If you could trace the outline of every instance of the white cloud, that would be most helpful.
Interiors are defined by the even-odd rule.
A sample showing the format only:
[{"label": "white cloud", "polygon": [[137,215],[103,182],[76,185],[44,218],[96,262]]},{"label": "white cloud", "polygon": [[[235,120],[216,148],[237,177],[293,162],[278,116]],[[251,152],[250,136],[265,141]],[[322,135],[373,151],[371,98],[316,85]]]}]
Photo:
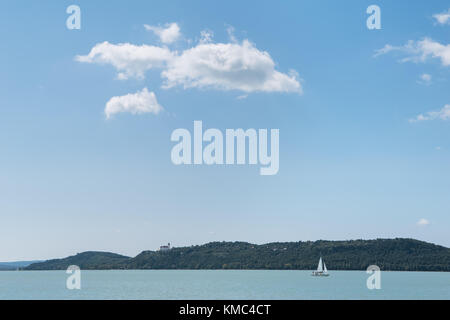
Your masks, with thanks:
[{"label": "white cloud", "polygon": [[164,109],[158,104],[155,94],[153,92],[149,92],[146,87],[144,89],[133,94],[129,94],[122,96],[116,96],[111,98],[106,104],[105,111],[104,109],[105,114],[108,119],[113,115],[117,113],[126,112],[134,114],[152,113],[157,114]]},{"label": "white cloud", "polygon": [[386,54],[392,51],[397,50],[398,50],[399,47],[395,47],[389,44],[386,44],[384,47],[375,51],[374,57],[377,57],[381,55]]},{"label": "white cloud", "polygon": [[418,226],[423,226],[421,227],[429,225],[430,223],[427,219],[421,218],[423,219],[420,219],[417,223]]},{"label": "white cloud", "polygon": [[425,74],[427,73],[420,75],[420,80],[418,82],[419,84],[430,85],[432,80],[432,76],[429,74]]},{"label": "white cloud", "polygon": [[158,67],[160,68],[164,66],[168,60],[173,59],[173,54],[169,49],[161,47],[144,45],[137,46],[128,43],[116,44],[112,44],[108,42],[104,42],[95,45],[91,50],[88,55],[79,55],[75,57],[76,61],[87,63],[109,64],[115,67],[118,72],[118,79],[124,80],[131,77],[144,78],[146,70]]},{"label": "white cloud", "polygon": [[143,45],[138,46],[129,43],[113,44],[107,42],[99,43],[92,48],[88,55],[80,55],[76,57],[77,61],[86,63],[111,64],[118,72],[117,78],[122,80],[134,77],[142,79],[147,71],[154,68],[162,69],[161,76],[164,80],[163,88],[178,86],[185,88],[205,88],[223,90],[237,90],[245,93],[256,92],[291,92],[302,93],[302,87],[296,71],[292,70],[286,74],[276,70],[276,65],[268,52],[258,50],[248,39],[239,44],[233,36],[230,43],[212,43],[212,32],[203,31],[198,44],[181,52],[172,51],[166,47]]},{"label": "white cloud", "polygon": [[180,85],[186,88],[212,88],[222,90],[237,90],[245,92],[293,92],[302,93],[302,88],[294,73],[288,75],[275,70],[275,63],[267,52],[261,51],[245,39],[242,44],[234,43],[201,43],[194,47],[185,51],[180,55],[168,62],[168,68],[162,72],[162,76],[165,80],[165,87],[168,88]]},{"label": "white cloud", "polygon": [[414,41],[410,40],[403,46],[393,46],[388,44],[384,47],[376,51],[374,57],[376,57],[390,52],[397,51],[407,55],[407,56],[399,61],[403,62],[425,62],[429,58],[433,58],[440,59],[441,64],[444,66],[450,66],[450,44],[445,45],[435,41],[429,38],[424,39],[419,41]]},{"label": "white cloud", "polygon": [[420,79],[426,82],[430,82],[432,78],[432,76],[428,74],[422,74],[420,78],[422,78]]},{"label": "white cloud", "polygon": [[157,35],[162,43],[169,44],[174,42],[179,39],[180,35],[181,37],[180,29],[177,23],[169,23],[171,24],[166,24],[165,27],[164,27],[145,25],[144,26],[146,30],[151,31]]},{"label": "white cloud", "polygon": [[237,39],[234,34],[235,30],[235,28],[231,26],[228,26],[226,31],[227,31],[228,36],[230,40],[232,43],[236,43],[238,42]]},{"label": "white cloud", "polygon": [[430,56],[433,58],[440,58],[442,65],[446,66],[450,66],[450,44],[444,45],[427,38],[418,42],[418,47],[422,54],[421,57],[422,62]]},{"label": "white cloud", "polygon": [[202,44],[211,43],[214,35],[212,31],[208,30],[202,30],[200,34],[200,39],[199,43]]},{"label": "white cloud", "polygon": [[442,25],[449,24],[450,24],[450,8],[448,11],[444,11],[444,12],[438,14],[434,14],[433,17],[434,18],[435,18],[437,23]]},{"label": "white cloud", "polygon": [[441,110],[428,112],[424,114],[421,114],[412,119],[408,120],[411,122],[416,122],[434,120],[438,119],[443,120],[450,120],[450,104],[446,104]]}]

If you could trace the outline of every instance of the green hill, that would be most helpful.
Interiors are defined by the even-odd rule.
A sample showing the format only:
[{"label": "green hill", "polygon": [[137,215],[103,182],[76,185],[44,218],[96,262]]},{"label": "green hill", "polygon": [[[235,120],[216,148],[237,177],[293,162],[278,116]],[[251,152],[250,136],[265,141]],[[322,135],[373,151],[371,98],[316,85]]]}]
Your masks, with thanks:
[{"label": "green hill", "polygon": [[32,264],[24,269],[27,270],[65,270],[71,265],[76,265],[85,270],[104,269],[118,269],[131,258],[114,253],[89,251],[62,259],[54,259]]},{"label": "green hill", "polygon": [[30,270],[42,270],[65,269],[71,264],[79,265],[81,269],[275,269],[298,270],[312,270],[316,268],[319,256],[324,257],[329,270],[365,270],[369,265],[376,264],[383,270],[414,271],[450,271],[450,249],[445,247],[411,239],[378,239],[374,240],[329,241],[273,243],[258,245],[242,242],[215,242],[197,246],[174,248],[168,251],[145,251],[133,258],[129,258],[113,254],[90,252],[59,260],[53,260],[31,265],[25,269]]}]

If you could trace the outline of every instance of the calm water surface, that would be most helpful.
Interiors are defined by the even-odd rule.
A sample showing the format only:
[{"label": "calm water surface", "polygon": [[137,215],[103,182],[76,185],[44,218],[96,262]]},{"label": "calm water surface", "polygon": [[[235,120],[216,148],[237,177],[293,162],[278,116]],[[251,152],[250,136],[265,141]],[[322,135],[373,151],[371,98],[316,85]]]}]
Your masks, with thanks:
[{"label": "calm water surface", "polygon": [[8,271],[0,272],[0,299],[450,299],[450,273],[430,272],[381,272],[381,290],[367,290],[366,281],[369,275],[362,271],[331,271],[331,276],[326,278],[311,277],[309,271],[264,271],[202,270],[198,271],[184,270],[117,270],[112,271],[81,271],[81,290],[66,290],[66,280],[69,275],[62,271]]}]

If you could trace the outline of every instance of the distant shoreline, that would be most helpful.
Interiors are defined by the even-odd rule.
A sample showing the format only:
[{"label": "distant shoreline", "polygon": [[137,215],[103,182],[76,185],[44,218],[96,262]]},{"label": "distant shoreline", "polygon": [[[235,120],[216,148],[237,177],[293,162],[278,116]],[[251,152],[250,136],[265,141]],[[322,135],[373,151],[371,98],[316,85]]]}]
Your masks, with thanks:
[{"label": "distant shoreline", "polygon": [[20,269],[25,270],[65,270],[70,265],[77,265],[83,270],[304,270],[316,270],[318,258],[323,256],[326,261],[329,270],[344,271],[365,271],[369,265],[376,265],[384,271],[450,272],[450,249],[445,247],[413,239],[392,239],[333,241],[318,241],[271,243],[259,245],[243,242],[214,242],[196,246],[168,248],[163,246],[164,250],[156,251],[144,251],[135,257],[130,257],[108,252],[89,251],[61,259],[54,259],[32,264]]},{"label": "distant shoreline", "polygon": [[[307,269],[80,269],[83,271],[288,271],[294,272],[299,271],[310,272],[313,270]],[[58,271],[62,272],[66,269],[29,269],[25,268],[17,270],[8,269],[0,270],[0,272],[31,272],[54,271]],[[420,271],[390,270],[381,270],[382,272],[386,272],[419,273],[446,273],[450,272],[450,271],[446,270],[442,271]],[[366,272],[366,270],[336,270],[330,269],[329,272]]]}]

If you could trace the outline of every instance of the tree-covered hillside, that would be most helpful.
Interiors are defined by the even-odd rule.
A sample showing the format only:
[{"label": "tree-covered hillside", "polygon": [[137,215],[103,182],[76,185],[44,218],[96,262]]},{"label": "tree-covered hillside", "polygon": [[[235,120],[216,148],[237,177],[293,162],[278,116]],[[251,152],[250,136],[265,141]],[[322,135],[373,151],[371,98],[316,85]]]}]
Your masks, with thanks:
[{"label": "tree-covered hillside", "polygon": [[113,253],[105,252],[101,252],[89,251],[87,252],[79,253],[79,254],[62,259],[54,259],[32,264],[24,269],[29,270],[63,270],[67,269],[71,265],[76,265],[85,270],[104,269],[116,269],[121,268],[122,265],[131,259],[128,257]]},{"label": "tree-covered hillside", "polygon": [[450,271],[450,249],[440,246],[412,239],[379,239],[375,240],[329,241],[273,243],[258,245],[242,242],[215,242],[197,246],[174,248],[168,251],[145,251],[134,258],[129,258],[112,254],[106,257],[104,253],[90,253],[90,259],[86,258],[86,253],[60,260],[53,260],[29,266],[28,270],[47,269],[65,269],[70,264],[77,264],[83,269],[281,269],[312,270],[316,268],[320,255],[324,258],[329,270],[365,270],[368,266],[373,264],[377,265],[383,270],[420,271]]}]

